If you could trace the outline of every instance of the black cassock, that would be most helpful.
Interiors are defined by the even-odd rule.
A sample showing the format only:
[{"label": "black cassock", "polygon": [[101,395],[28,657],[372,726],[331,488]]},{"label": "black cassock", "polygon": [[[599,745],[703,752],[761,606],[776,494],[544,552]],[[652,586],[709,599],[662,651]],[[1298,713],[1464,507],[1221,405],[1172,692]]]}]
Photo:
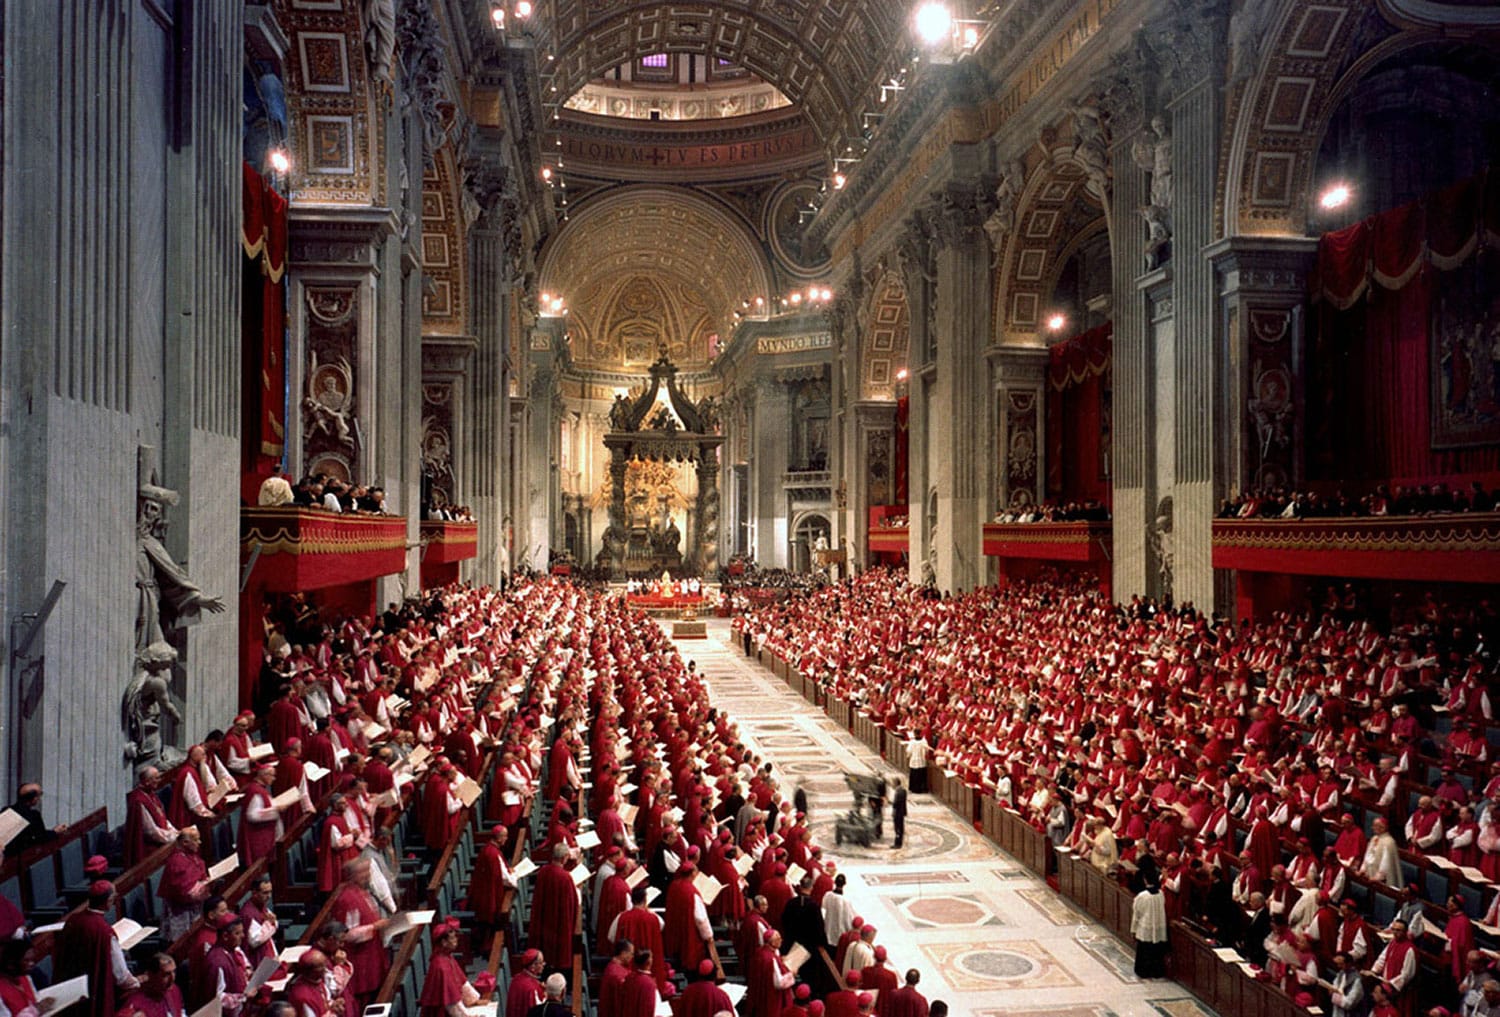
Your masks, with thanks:
[{"label": "black cassock", "polygon": [[793,944],[801,945],[811,955],[798,972],[798,979],[808,984],[813,995],[819,998],[836,988],[830,971],[819,955],[819,948],[826,950],[828,946],[821,908],[808,894],[799,892],[785,907],[782,917],[783,952],[788,952]]}]

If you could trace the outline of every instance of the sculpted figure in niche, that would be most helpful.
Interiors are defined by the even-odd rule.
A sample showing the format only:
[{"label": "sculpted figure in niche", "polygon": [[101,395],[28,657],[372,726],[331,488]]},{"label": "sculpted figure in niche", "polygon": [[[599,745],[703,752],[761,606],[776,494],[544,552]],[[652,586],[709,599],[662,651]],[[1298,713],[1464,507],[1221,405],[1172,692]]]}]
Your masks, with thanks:
[{"label": "sculpted figure in niche", "polygon": [[344,445],[353,446],[353,437],[348,419],[351,400],[352,374],[347,361],[341,358],[338,363],[319,366],[315,353],[310,363],[307,397],[302,401],[308,435],[322,433]]}]

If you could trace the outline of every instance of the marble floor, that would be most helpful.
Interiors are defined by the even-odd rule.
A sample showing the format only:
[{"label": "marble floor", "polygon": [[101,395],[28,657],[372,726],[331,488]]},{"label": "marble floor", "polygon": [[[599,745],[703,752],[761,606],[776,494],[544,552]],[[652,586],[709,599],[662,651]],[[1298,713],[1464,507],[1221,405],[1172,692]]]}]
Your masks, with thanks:
[{"label": "marble floor", "polygon": [[925,796],[912,796],[904,848],[892,850],[888,815],[883,844],[835,847],[834,818],[850,804],[842,772],[895,774],[877,755],[732,645],[727,621],[710,621],[707,639],[679,641],[679,650],[708,677],[712,702],[736,720],[743,735],[773,763],[785,787],[803,786],[808,794],[814,836],[848,876],[847,894],[859,915],[874,923],[897,971],[916,966],[923,974],[919,988],[929,1000],[944,999],[955,1017],[1212,1017],[1212,1012],[1173,981],[1139,981],[1132,972],[1132,950],[963,823],[946,807]]}]

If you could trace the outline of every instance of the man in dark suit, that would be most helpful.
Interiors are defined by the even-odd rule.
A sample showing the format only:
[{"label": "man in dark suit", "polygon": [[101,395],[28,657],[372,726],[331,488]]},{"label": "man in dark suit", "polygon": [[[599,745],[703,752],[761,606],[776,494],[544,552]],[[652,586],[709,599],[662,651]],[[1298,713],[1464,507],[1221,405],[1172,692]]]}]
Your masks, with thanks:
[{"label": "man in dark suit", "polygon": [[1264,895],[1258,891],[1250,895],[1245,931],[1238,950],[1246,960],[1260,967],[1264,967],[1267,961],[1267,950],[1264,944],[1271,931],[1271,916]]},{"label": "man in dark suit", "polygon": [[42,789],[40,784],[33,782],[22,785],[18,790],[16,800],[8,807],[27,821],[27,826],[17,833],[5,849],[6,853],[13,857],[27,849],[52,840],[67,828],[66,824],[50,830],[44,821],[40,808]]},{"label": "man in dark suit", "polygon": [[908,803],[908,792],[903,782],[897,777],[892,800],[892,817],[894,836],[893,848],[899,849],[903,846]]}]

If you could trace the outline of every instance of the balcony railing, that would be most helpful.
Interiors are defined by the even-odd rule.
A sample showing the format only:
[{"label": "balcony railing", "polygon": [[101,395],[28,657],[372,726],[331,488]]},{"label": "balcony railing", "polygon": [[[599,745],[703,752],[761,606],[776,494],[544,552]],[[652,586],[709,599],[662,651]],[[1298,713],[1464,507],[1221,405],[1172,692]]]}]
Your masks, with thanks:
[{"label": "balcony railing", "polygon": [[1112,537],[1112,524],[1106,521],[1098,522],[989,523],[983,525],[983,548],[986,556],[1072,562],[1099,562],[1109,560]]},{"label": "balcony railing", "polygon": [[1250,519],[1216,520],[1213,524],[1213,564],[1215,568],[1320,576],[1430,581],[1493,582],[1500,573],[1500,512],[1427,516],[1367,517],[1298,520]]},{"label": "balcony railing", "polygon": [[296,592],[368,580],[405,570],[407,519],[397,516],[342,514],[298,506],[278,507],[245,507],[241,509],[241,559],[251,566],[248,582],[272,592]]}]

